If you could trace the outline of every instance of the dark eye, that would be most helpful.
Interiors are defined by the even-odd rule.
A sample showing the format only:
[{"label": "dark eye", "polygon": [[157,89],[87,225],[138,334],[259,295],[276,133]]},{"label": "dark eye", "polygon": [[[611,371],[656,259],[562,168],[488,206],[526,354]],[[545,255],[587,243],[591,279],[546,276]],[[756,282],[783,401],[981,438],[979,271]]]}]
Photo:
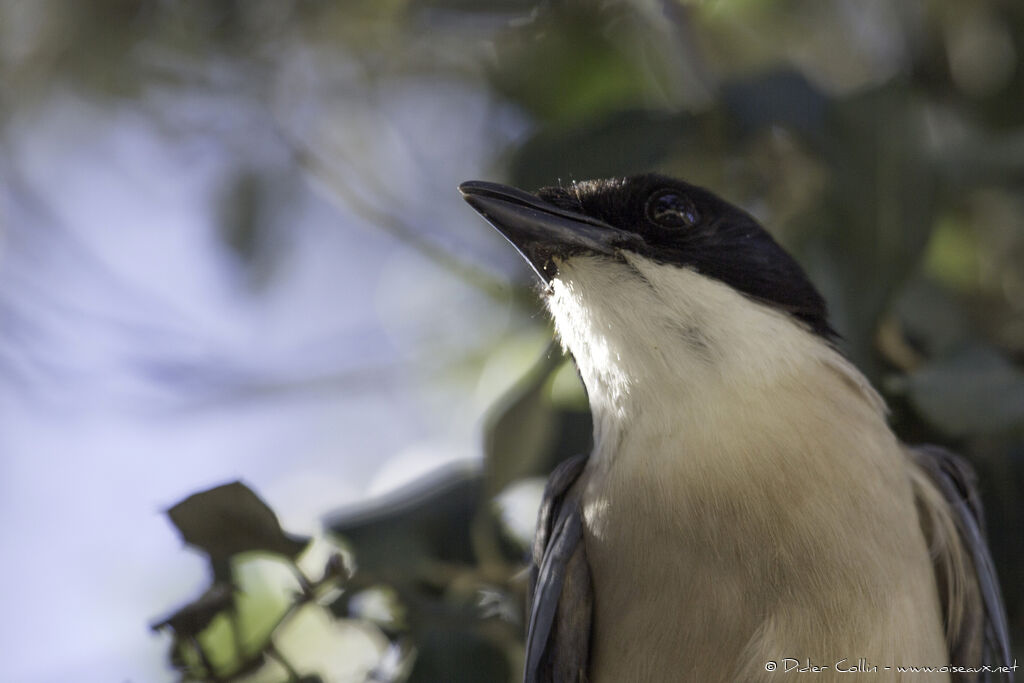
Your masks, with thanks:
[{"label": "dark eye", "polygon": [[669,190],[657,193],[648,200],[646,207],[646,215],[652,222],[665,227],[691,227],[697,224],[700,219],[699,213],[690,199],[674,191]]}]

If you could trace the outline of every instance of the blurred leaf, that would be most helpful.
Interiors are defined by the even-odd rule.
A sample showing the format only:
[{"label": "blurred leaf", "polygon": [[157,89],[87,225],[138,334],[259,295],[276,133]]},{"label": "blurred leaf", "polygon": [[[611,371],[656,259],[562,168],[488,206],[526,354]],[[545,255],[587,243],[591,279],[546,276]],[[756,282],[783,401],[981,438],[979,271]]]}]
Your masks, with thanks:
[{"label": "blurred leaf", "polygon": [[877,89],[836,103],[830,114],[825,139],[825,156],[831,175],[827,199],[820,211],[806,217],[817,228],[805,232],[817,234],[805,260],[811,275],[832,305],[834,325],[844,337],[846,349],[862,369],[877,376],[872,341],[878,321],[905,276],[918,262],[928,240],[934,220],[936,201],[936,178],[925,151],[923,106],[912,94],[895,86]]},{"label": "blurred leaf", "polygon": [[771,126],[783,126],[819,144],[825,128],[829,106],[829,101],[825,94],[812,85],[802,73],[792,69],[779,69],[765,72],[754,77],[735,80],[723,85],[721,92],[721,105],[727,112],[736,134],[741,137],[748,136]]},{"label": "blurred leaf", "polygon": [[913,278],[894,299],[893,308],[908,343],[915,349],[930,359],[948,355],[971,339],[975,331],[962,310],[950,293],[926,279]]},{"label": "blurred leaf", "polygon": [[643,65],[634,63],[619,44],[612,40],[607,29],[612,16],[631,12],[627,4],[597,6],[578,3],[549,3],[535,19],[506,34],[502,46],[503,58],[491,76],[497,89],[538,117],[549,122],[566,122],[590,118],[600,113],[632,106],[643,101],[646,82]]},{"label": "blurred leaf", "polygon": [[275,631],[272,657],[286,667],[291,675],[283,681],[295,680],[301,675],[318,675],[327,681],[364,681],[390,646],[388,640],[377,627],[367,622],[335,618],[327,609],[315,604],[306,604],[297,609],[289,620]]},{"label": "blurred leaf", "polygon": [[979,245],[977,236],[966,223],[947,217],[938,222],[928,243],[924,259],[924,267],[927,272],[938,280],[957,290],[970,290],[978,288],[980,267],[979,254]]},{"label": "blurred leaf", "polygon": [[[483,474],[460,465],[443,470],[368,504],[334,513],[328,522],[331,529],[349,541],[358,568],[352,585],[380,589],[385,582],[397,597],[397,603],[386,610],[396,616],[392,623],[383,623],[395,638],[406,628],[416,650],[411,680],[448,681],[507,680],[508,664],[503,650],[476,633],[484,618],[474,587],[479,582],[470,535],[470,523],[482,503]],[[360,592],[349,593],[330,607],[335,614],[362,614],[372,605],[359,598]]]},{"label": "blurred leaf", "polygon": [[346,539],[353,550],[358,572],[384,577],[389,580],[414,578],[428,564],[437,561],[469,564],[473,562],[473,554],[469,537],[469,523],[481,499],[482,473],[458,466],[443,469],[375,500],[332,513],[326,522],[329,528]]},{"label": "blurred leaf", "polygon": [[532,545],[537,517],[547,479],[546,477],[530,477],[515,481],[499,494],[492,503],[504,534],[517,545],[521,554],[525,554]]},{"label": "blurred leaf", "polygon": [[416,654],[416,647],[409,638],[401,638],[390,643],[380,661],[368,677],[368,681],[395,682],[407,681],[413,666]]},{"label": "blurred leaf", "polygon": [[788,69],[778,69],[722,85],[720,98],[712,108],[697,114],[648,109],[624,108],[572,123],[543,126],[516,150],[509,163],[511,183],[521,187],[532,188],[573,180],[618,176],[651,171],[672,159],[688,163],[699,157],[721,158],[728,153],[740,153],[742,141],[779,126],[787,128],[820,151],[829,119],[830,101],[798,72]]},{"label": "blurred leaf", "polygon": [[550,397],[553,405],[558,409],[581,413],[589,413],[589,401],[584,386],[574,362],[567,359],[555,372],[550,382]]},{"label": "blurred leaf", "polygon": [[238,590],[234,606],[238,629],[236,645],[245,658],[263,650],[270,639],[275,629],[302,593],[303,587],[294,571],[294,566],[277,556],[260,553],[244,553],[235,557],[232,562],[232,575]]},{"label": "blurred leaf", "polygon": [[531,369],[491,410],[484,427],[485,495],[488,500],[492,499],[512,483],[528,477],[547,476],[563,459],[591,449],[592,425],[587,402],[580,404],[569,399],[569,394],[563,386],[555,402],[553,388],[555,380],[574,373],[572,360],[563,356],[559,344],[552,341]]},{"label": "blurred leaf", "polygon": [[166,618],[151,625],[152,630],[158,630],[168,626],[174,630],[176,636],[185,638],[193,636],[205,629],[216,615],[232,606],[234,602],[234,588],[230,583],[218,582],[209,587],[200,597],[184,606]]},{"label": "blurred leaf", "polygon": [[255,260],[261,239],[260,232],[263,228],[260,219],[262,190],[266,189],[261,181],[260,176],[252,172],[241,172],[234,180],[233,184],[221,199],[220,231],[225,242],[243,263],[250,264]]},{"label": "blurred leaf", "polygon": [[449,683],[477,683],[484,681],[491,683],[502,683],[510,680],[511,670],[504,651],[489,639],[482,637],[476,629],[449,627],[442,623],[437,628],[427,631],[417,640],[418,652],[409,683],[435,683],[442,681]]},{"label": "blurred leaf", "polygon": [[[946,144],[938,158],[939,169],[947,183],[958,189],[990,185],[1000,185],[1017,188],[1024,180],[1024,131],[1018,130],[996,133],[977,128],[967,122],[957,121],[959,125],[955,131],[950,131],[948,137],[954,138],[955,142]],[[1015,99],[1023,99],[1019,95],[1015,94]]]},{"label": "blurred leaf", "polygon": [[[552,399],[552,384],[560,368],[571,361],[563,357],[559,345],[552,341],[531,369],[502,399],[491,411],[484,428],[484,499],[491,502],[512,483],[528,477],[545,476],[563,459],[590,449],[592,432],[589,409],[579,410],[570,404],[555,405]],[[499,507],[490,504],[480,508],[473,524],[473,541],[478,558],[484,562],[521,561],[521,550],[504,530]]]},{"label": "blurred leaf", "polygon": [[532,10],[536,8],[537,0],[411,0],[410,5],[415,10],[431,9],[462,12],[506,15],[510,13],[519,13],[525,16]]},{"label": "blurred leaf", "polygon": [[551,449],[556,427],[556,415],[546,390],[550,379],[564,361],[561,351],[556,343],[551,343],[528,373],[512,388],[490,412],[484,428],[485,487],[484,494],[488,499],[492,498],[512,482],[523,477],[536,474],[544,467]]},{"label": "blurred leaf", "polygon": [[374,586],[365,590],[359,591],[349,596],[347,606],[347,613],[353,617],[372,622],[389,635],[407,630],[408,626],[405,606],[401,603],[395,590],[387,586]]},{"label": "blurred leaf", "polygon": [[633,109],[614,112],[570,126],[543,127],[515,151],[510,163],[510,182],[517,186],[532,189],[567,181],[618,176],[650,171],[664,160],[684,142],[689,116]]},{"label": "blurred leaf", "polygon": [[250,489],[240,482],[233,482],[192,495],[169,509],[167,513],[187,544],[194,546],[208,555],[216,577],[224,579],[230,574],[229,561],[235,554],[250,551],[263,551],[278,554],[293,559],[301,553],[311,538],[284,533],[274,512]]},{"label": "blurred leaf", "polygon": [[286,255],[293,226],[296,196],[296,184],[293,168],[241,169],[229,182],[218,198],[218,230],[233,262],[250,287],[257,289],[270,284],[280,261]]},{"label": "blurred leaf", "polygon": [[915,409],[936,428],[948,436],[958,437],[997,432],[1014,429],[1024,429],[1024,374],[991,348],[974,345],[944,359],[934,362],[897,383],[897,388],[904,390]]},{"label": "blurred leaf", "polygon": [[334,579],[338,582],[343,582],[353,573],[349,563],[351,559],[346,557],[345,549],[336,537],[320,534],[315,536],[310,544],[297,559],[295,564],[305,577],[314,582],[324,582]]},{"label": "blurred leaf", "polygon": [[204,663],[211,667],[216,676],[228,675],[239,671],[244,663],[241,654],[237,649],[235,622],[228,612],[219,612],[211,621],[207,628],[198,634],[197,641],[204,657]]}]

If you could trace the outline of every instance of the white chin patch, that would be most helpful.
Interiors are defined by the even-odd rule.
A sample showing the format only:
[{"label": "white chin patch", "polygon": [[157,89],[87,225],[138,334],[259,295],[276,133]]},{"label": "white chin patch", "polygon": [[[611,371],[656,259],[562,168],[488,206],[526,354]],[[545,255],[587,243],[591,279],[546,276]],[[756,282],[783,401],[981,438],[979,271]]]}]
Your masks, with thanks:
[{"label": "white chin patch", "polygon": [[826,366],[860,376],[836,351],[790,316],[751,299],[724,284],[688,268],[659,263],[627,251],[621,261],[599,256],[575,256],[558,264],[559,272],[546,289],[545,298],[563,346],[574,355],[591,398],[621,406],[628,397],[640,398],[637,389],[672,383],[674,395],[682,398],[687,391],[715,392],[716,388],[769,387],[780,374]]}]

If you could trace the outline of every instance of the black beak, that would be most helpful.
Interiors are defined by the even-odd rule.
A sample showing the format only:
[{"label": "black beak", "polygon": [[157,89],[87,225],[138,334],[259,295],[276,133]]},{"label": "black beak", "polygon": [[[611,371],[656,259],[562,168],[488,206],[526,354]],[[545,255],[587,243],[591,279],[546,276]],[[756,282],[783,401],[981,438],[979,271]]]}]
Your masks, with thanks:
[{"label": "black beak", "polygon": [[557,272],[554,257],[564,257],[578,253],[616,254],[618,248],[638,242],[640,237],[583,214],[562,209],[519,189],[495,183],[480,181],[467,181],[458,187],[464,199],[507,239],[529,263],[544,282],[549,282]]}]

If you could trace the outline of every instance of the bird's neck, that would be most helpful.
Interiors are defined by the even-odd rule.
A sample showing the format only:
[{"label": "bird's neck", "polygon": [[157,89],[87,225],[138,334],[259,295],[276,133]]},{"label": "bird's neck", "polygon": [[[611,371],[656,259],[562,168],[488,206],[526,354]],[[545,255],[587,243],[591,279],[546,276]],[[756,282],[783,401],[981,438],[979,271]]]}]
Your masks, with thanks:
[{"label": "bird's neck", "polygon": [[651,438],[671,439],[682,431],[695,432],[748,430],[757,422],[783,426],[806,411],[801,402],[829,402],[831,410],[854,415],[884,427],[885,405],[863,376],[831,346],[784,313],[753,301],[725,285],[689,271],[641,262],[616,265],[579,259],[563,266],[561,276],[549,286],[547,302],[563,345],[573,354],[589,394],[599,456],[614,457],[622,440],[646,431]]}]

